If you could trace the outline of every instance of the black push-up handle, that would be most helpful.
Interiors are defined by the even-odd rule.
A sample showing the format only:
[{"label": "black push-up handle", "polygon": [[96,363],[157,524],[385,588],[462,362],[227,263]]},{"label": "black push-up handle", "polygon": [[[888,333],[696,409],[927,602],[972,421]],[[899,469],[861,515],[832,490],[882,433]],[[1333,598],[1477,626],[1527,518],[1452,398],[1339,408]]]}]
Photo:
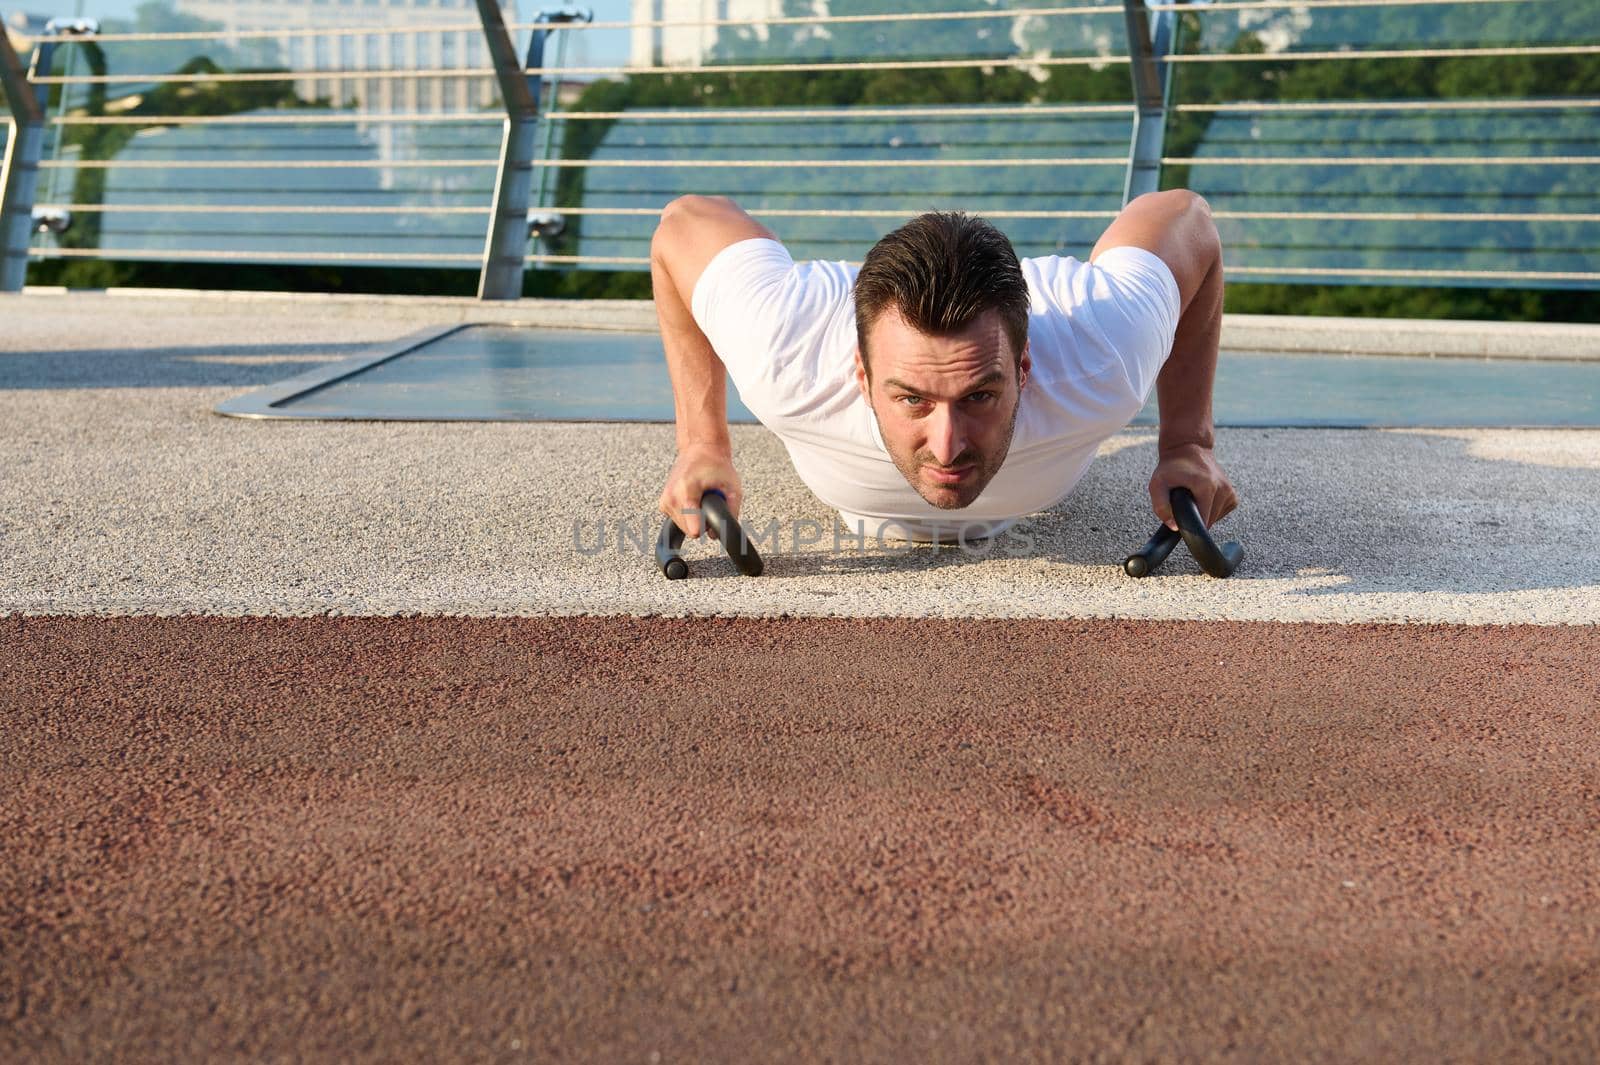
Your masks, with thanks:
[{"label": "black push-up handle", "polygon": [[[759,576],[763,570],[763,563],[758,553],[729,509],[725,496],[720,490],[712,489],[702,495],[700,509],[705,522],[724,546],[737,571],[744,576]],[[670,580],[685,579],[689,574],[688,565],[679,553],[686,533],[669,517],[662,528],[656,544],[656,557],[663,574]]]},{"label": "black push-up handle", "polygon": [[1225,578],[1233,575],[1243,558],[1243,547],[1236,541],[1229,541],[1220,545],[1210,536],[1192,494],[1185,487],[1173,488],[1170,495],[1174,518],[1180,529],[1176,532],[1162,525],[1144,546],[1125,560],[1124,569],[1130,577],[1141,578],[1153,572],[1170,554],[1180,539],[1184,541],[1190,552],[1205,573],[1216,578]]}]

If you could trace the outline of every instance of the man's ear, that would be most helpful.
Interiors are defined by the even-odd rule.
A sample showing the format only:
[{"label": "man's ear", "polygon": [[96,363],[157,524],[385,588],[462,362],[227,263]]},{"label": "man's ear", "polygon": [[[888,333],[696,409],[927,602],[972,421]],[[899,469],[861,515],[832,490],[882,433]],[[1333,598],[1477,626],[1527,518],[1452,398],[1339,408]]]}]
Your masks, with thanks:
[{"label": "man's ear", "polygon": [[1019,395],[1026,385],[1031,375],[1032,364],[1031,359],[1030,342],[1026,341],[1017,368]]},{"label": "man's ear", "polygon": [[855,370],[858,387],[862,395],[870,405],[871,401],[870,388],[866,367],[858,344],[855,350]]}]

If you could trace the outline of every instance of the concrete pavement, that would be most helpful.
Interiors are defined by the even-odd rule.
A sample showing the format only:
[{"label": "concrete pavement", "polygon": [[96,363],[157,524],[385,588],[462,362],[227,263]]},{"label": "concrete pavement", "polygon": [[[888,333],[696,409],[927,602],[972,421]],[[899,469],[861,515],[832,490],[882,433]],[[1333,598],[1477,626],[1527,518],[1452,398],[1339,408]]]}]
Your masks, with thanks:
[{"label": "concrete pavement", "polygon": [[[1130,431],[1113,438],[1071,499],[980,552],[848,540],[834,551],[831,514],[797,479],[778,440],[756,426],[733,431],[750,524],[779,530],[766,577],[741,581],[707,543],[691,546],[697,577],[666,583],[637,545],[655,534],[654,503],[672,456],[672,429],[664,425],[277,423],[225,419],[210,412],[221,400],[440,322],[500,314],[555,323],[574,309],[530,304],[486,310],[468,301],[43,294],[5,300],[8,351],[0,357],[0,439],[9,467],[0,484],[0,614],[392,614],[533,615],[574,613],[1125,618],[1593,624],[1600,621],[1600,555],[1587,546],[1600,523],[1600,431],[1409,431],[1223,430],[1218,451],[1244,503],[1218,531],[1243,540],[1249,555],[1238,577],[1222,583],[1202,577],[1180,549],[1158,577],[1134,583],[1116,565],[1154,528],[1143,489],[1155,456],[1151,433]],[[642,308],[620,304],[606,320],[631,324]],[[1599,331],[1568,327],[1573,352]]]}]

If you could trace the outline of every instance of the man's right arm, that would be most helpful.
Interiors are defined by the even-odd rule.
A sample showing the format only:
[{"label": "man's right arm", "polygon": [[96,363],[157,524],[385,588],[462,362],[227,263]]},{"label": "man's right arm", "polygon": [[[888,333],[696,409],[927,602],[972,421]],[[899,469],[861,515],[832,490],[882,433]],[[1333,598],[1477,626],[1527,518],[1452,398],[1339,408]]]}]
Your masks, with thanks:
[{"label": "man's right arm", "polygon": [[678,453],[658,505],[690,537],[700,536],[699,500],[710,487],[722,490],[734,515],[738,515],[743,495],[733,467],[726,409],[726,370],[691,313],[695,285],[716,254],[735,242],[756,237],[778,238],[726,197],[684,196],[666,205],[651,244],[651,265],[653,292],[674,398]]}]

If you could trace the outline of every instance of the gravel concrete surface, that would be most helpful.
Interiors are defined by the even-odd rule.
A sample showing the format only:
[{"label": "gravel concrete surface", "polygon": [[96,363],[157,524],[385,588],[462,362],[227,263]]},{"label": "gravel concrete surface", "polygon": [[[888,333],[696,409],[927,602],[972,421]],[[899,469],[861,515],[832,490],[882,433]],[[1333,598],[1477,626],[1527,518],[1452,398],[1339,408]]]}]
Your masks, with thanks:
[{"label": "gravel concrete surface", "polygon": [[1155,458],[1151,433],[1119,434],[1068,501],[981,550],[915,548],[869,539],[864,550],[845,537],[834,551],[832,513],[801,485],[776,438],[756,426],[733,430],[746,496],[744,518],[779,537],[763,579],[741,581],[708,543],[691,546],[697,577],[669,584],[653,569],[654,505],[672,456],[672,429],[658,425],[450,424],[255,422],[212,415],[221,400],[468,312],[471,305],[394,302],[27,296],[6,301],[9,351],[0,356],[0,441],[8,460],[0,486],[0,613],[265,615],[372,614],[536,615],[573,613],[1294,619],[1593,624],[1600,621],[1600,554],[1587,548],[1600,521],[1600,431],[1223,431],[1218,451],[1244,502],[1219,531],[1244,541],[1248,558],[1236,579],[1212,582],[1180,550],[1157,578],[1134,583],[1117,566],[1154,528],[1144,487]]},{"label": "gravel concrete surface", "polygon": [[265,1061],[880,1062],[1031,1061],[1592,1062],[1600,1057],[1600,671],[1600,629],[877,619],[6,618],[0,627],[0,1060],[23,1062]]}]

